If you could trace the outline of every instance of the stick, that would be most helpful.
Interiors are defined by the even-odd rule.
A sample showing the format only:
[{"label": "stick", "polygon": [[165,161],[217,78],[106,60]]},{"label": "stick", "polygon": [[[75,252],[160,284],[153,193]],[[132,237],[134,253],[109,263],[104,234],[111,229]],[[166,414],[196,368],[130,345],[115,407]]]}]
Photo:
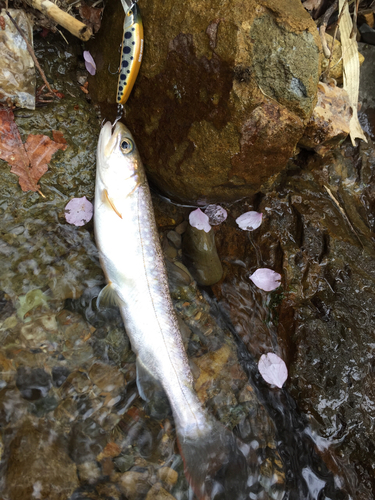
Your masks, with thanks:
[{"label": "stick", "polygon": [[65,28],[71,33],[75,36],[84,41],[88,41],[92,35],[92,31],[90,27],[87,26],[69,14],[62,10],[49,0],[26,0],[29,5],[34,8],[40,11],[45,15],[51,18],[57,23]]},{"label": "stick", "polygon": [[52,90],[47,80],[44,72],[39,64],[39,63],[35,55],[34,51],[25,34],[22,29],[18,26],[16,22],[13,18],[8,11],[6,12],[8,16],[17,30],[24,40],[27,46],[27,48],[36,66],[39,71],[44,82],[48,89],[53,95],[57,97],[55,91]]}]

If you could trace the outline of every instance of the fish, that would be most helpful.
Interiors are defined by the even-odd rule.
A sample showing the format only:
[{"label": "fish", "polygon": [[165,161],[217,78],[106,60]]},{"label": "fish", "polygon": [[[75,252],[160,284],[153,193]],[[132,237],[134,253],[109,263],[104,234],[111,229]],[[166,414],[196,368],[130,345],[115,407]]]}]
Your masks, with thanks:
[{"label": "fish", "polygon": [[[150,191],[141,158],[133,137],[123,123],[117,122],[114,126],[108,121],[102,128],[98,140],[94,219],[95,236],[100,262],[108,283],[99,294],[97,302],[99,308],[106,304],[115,304],[119,307],[132,348],[136,355],[137,383],[140,396],[145,400],[149,399],[148,387],[160,388],[167,396],[172,410],[179,449],[184,462],[185,474],[199,499],[206,500],[213,498],[220,492],[220,498],[241,499],[241,492],[234,491],[241,483],[238,478],[239,470],[246,482],[246,461],[239,449],[232,433],[212,417],[202,405],[193,387],[193,379],[182,340],[177,317],[171,300],[165,264],[155,219]],[[235,476],[235,480],[231,483],[225,479],[224,470],[229,471],[229,476]]]},{"label": "fish", "polygon": [[125,17],[123,27],[123,37],[121,49],[121,58],[120,62],[118,83],[117,90],[117,103],[123,105],[127,102],[138,75],[142,60],[143,55],[144,37],[143,25],[139,8],[135,3],[129,8],[124,0],[121,0],[125,13]]}]

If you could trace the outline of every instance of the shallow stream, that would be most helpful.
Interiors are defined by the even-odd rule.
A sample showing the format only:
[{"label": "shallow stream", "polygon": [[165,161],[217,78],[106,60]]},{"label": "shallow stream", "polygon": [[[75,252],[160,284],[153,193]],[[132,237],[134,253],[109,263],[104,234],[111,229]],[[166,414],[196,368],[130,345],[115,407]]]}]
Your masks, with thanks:
[{"label": "shallow stream", "polygon": [[[214,230],[225,277],[216,285],[199,289],[184,264],[181,242],[191,208],[171,204],[154,193],[155,212],[167,265],[171,290],[198,395],[213,415],[235,433],[248,465],[247,485],[236,497],[255,499],[373,499],[375,495],[374,448],[375,387],[374,352],[375,345],[374,180],[375,157],[372,145],[354,149],[347,144],[320,162],[303,152],[289,167],[277,186],[269,193],[227,206],[229,218]],[[44,499],[185,500],[194,498],[183,473],[183,464],[176,445],[173,420],[167,401],[159,395],[146,404],[140,399],[135,382],[135,360],[118,311],[112,307],[98,311],[94,301],[105,281],[99,262],[91,223],[79,228],[65,222],[64,207],[71,198],[84,196],[93,201],[96,145],[103,113],[87,101],[76,82],[77,65],[83,67],[77,47],[54,38],[50,41],[36,40],[36,53],[54,87],[65,94],[65,99],[34,111],[16,111],[16,121],[24,142],[29,133],[51,134],[52,129],[61,131],[69,144],[66,152],[57,152],[41,182],[42,197],[37,193],[23,193],[8,165],[0,160],[2,179],[0,190],[0,253],[1,257],[0,316],[0,368],[1,489],[4,500]],[[260,355],[272,351],[284,359],[290,375],[282,390],[270,386],[260,376],[257,365]],[[282,274],[282,287],[271,293],[260,292],[248,278],[257,267],[268,267]],[[264,213],[263,225],[251,234],[238,229],[234,219],[249,209]],[[214,498],[229,498],[225,491]]]}]

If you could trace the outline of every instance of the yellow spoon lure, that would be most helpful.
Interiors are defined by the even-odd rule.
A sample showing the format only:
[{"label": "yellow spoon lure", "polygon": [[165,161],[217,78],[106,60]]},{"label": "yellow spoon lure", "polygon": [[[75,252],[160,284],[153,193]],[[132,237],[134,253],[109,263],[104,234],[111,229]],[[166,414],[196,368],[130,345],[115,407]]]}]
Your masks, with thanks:
[{"label": "yellow spoon lure", "polygon": [[121,56],[117,94],[117,104],[124,105],[128,99],[137,77],[142,60],[144,40],[143,35],[143,26],[139,8],[135,3],[130,9],[125,10],[125,17],[123,31],[123,40],[121,50]]}]

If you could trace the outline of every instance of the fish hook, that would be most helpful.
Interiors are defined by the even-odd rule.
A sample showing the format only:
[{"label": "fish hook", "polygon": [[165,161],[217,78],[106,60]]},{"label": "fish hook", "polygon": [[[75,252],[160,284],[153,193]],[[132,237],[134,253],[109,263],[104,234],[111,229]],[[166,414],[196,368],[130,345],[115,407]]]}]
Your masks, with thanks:
[{"label": "fish hook", "polygon": [[116,72],[111,72],[110,67],[111,62],[110,64],[109,62],[108,68],[108,72],[112,75],[118,74],[120,71],[120,65],[118,68]]}]

